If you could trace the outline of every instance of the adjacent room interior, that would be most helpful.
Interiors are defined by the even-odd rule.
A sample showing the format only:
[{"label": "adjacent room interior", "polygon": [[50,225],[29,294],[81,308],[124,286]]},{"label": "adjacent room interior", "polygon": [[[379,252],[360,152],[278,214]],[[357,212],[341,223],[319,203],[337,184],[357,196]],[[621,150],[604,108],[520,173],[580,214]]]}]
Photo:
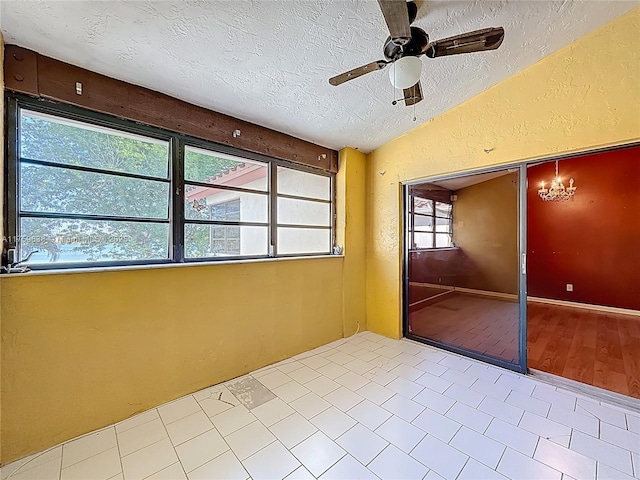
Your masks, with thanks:
[{"label": "adjacent room interior", "polygon": [[[409,185],[407,198],[408,294],[407,333],[435,344],[513,364],[513,368],[518,369],[520,329],[527,328],[526,367],[636,398],[640,398],[639,298],[635,282],[639,266],[635,251],[640,242],[640,165],[637,160],[640,149],[635,147],[529,165],[527,169],[526,218],[518,219],[518,169],[471,175]],[[522,264],[527,290],[525,319],[519,328],[519,277]],[[548,198],[551,181],[564,185],[565,198]],[[518,243],[521,225],[527,232],[526,254],[521,264]]]},{"label": "adjacent room interior", "polygon": [[640,311],[638,249],[640,242],[640,9],[634,1],[569,2],[239,1],[9,1],[0,2],[0,178],[2,258],[0,278],[0,463],[2,480],[280,478],[521,478],[640,479]]},{"label": "adjacent room interior", "polygon": [[528,364],[531,368],[640,399],[640,297],[637,284],[640,261],[637,250],[640,243],[640,164],[638,147],[566,159],[559,162],[559,172],[565,185],[571,178],[575,181],[576,193],[569,201],[542,201],[537,191],[544,180],[548,186],[554,175],[554,162],[547,162],[528,168],[527,215],[527,290]]},{"label": "adjacent room interior", "polygon": [[409,278],[408,333],[447,345],[470,351],[515,365],[519,365],[519,317],[518,296],[519,278],[518,227],[518,168],[413,185],[408,188],[409,213],[407,242],[409,246],[408,270]]}]

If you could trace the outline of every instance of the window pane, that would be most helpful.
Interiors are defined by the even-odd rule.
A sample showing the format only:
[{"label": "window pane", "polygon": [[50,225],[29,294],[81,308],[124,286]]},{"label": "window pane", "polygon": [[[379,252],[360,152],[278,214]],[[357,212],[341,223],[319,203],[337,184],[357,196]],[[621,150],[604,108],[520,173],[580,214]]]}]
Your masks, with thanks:
[{"label": "window pane", "polygon": [[[214,204],[209,206],[210,219],[220,221],[241,221],[240,208],[240,199],[238,199]],[[193,202],[192,207],[193,209]]]},{"label": "window pane", "polygon": [[278,227],[278,254],[330,253],[331,235],[330,229],[312,229],[296,228]]},{"label": "window pane", "polygon": [[169,199],[169,183],[138,179],[29,164],[21,164],[20,175],[20,202],[21,210],[26,211],[119,216],[168,219]]},{"label": "window pane", "polygon": [[450,233],[451,229],[451,220],[443,218],[440,218],[436,217],[436,231],[439,232],[443,232]]},{"label": "window pane", "polygon": [[251,161],[192,147],[186,147],[184,164],[185,172],[185,180],[238,187],[263,191],[268,191],[268,171],[267,164]]},{"label": "window pane", "polygon": [[413,248],[433,248],[433,233],[426,233],[414,232],[413,236],[414,238],[414,243]]},{"label": "window pane", "polygon": [[286,198],[278,198],[278,224],[285,224],[311,225],[326,226],[330,226],[330,220],[331,210],[329,204],[310,201],[297,200]]},{"label": "window pane", "polygon": [[439,202],[436,202],[436,216],[448,218],[450,218],[452,209],[452,205],[450,204],[443,203]]},{"label": "window pane", "polygon": [[169,152],[168,142],[148,138],[25,110],[20,111],[20,157],[63,164],[68,164],[164,178],[168,178]]},{"label": "window pane", "polygon": [[263,194],[256,194],[187,185],[185,199],[185,219],[192,219],[226,221],[261,222],[268,223],[268,196]]},{"label": "window pane", "polygon": [[282,194],[293,195],[324,200],[330,200],[330,177],[304,172],[283,167],[277,167],[277,193]]},{"label": "window pane", "polygon": [[433,231],[433,217],[429,216],[418,215],[414,215],[414,229],[421,231]]},{"label": "window pane", "polygon": [[184,232],[185,236],[185,258],[223,257],[236,256],[251,256],[268,255],[268,227],[205,225],[186,224]]},{"label": "window pane", "polygon": [[451,235],[449,234],[436,233],[436,248],[443,248],[452,247],[453,245],[451,241]]},{"label": "window pane", "polygon": [[414,196],[413,199],[413,212],[428,215],[433,215],[433,202],[434,201]]},{"label": "window pane", "polygon": [[54,263],[140,260],[169,259],[169,224],[108,221],[29,218],[22,218],[20,222],[20,255],[23,259],[30,251],[38,250],[27,264],[49,264]]}]

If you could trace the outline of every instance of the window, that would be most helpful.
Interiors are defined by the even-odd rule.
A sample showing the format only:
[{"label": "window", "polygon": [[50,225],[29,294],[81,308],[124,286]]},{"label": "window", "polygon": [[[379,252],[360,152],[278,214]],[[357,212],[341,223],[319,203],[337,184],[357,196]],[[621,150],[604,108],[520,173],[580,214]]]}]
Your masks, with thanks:
[{"label": "window", "polygon": [[332,242],[331,233],[331,183],[329,177],[324,177],[283,167],[277,167],[277,241],[279,252],[285,254],[319,253],[330,251]]},{"label": "window", "polygon": [[202,260],[291,255],[330,254],[333,241],[333,183],[331,174],[244,152],[238,154],[233,149],[152,128],[112,119],[69,107],[51,107],[27,100],[11,98],[9,102],[11,122],[8,154],[9,198],[7,231],[9,248],[16,248],[15,259],[22,259],[31,254],[26,264],[33,268],[59,268],[85,266],[180,262]]},{"label": "window", "polygon": [[186,146],[184,159],[185,183],[185,206],[184,245],[186,258],[206,258],[240,256],[268,256],[270,241],[269,232],[269,163],[249,160],[194,146]]},{"label": "window", "polygon": [[452,205],[449,191],[419,191],[411,188],[409,198],[409,208],[410,224],[409,229],[410,243],[411,249],[453,248],[452,235]]},{"label": "window", "polygon": [[[240,242],[240,227],[228,225],[217,226],[211,225],[210,250],[214,255],[241,255]],[[238,199],[216,204],[211,206],[211,214],[210,218],[213,220],[240,221],[240,200]]]},{"label": "window", "polygon": [[167,140],[158,140],[69,120],[33,111],[22,109],[19,116],[19,128],[20,134],[17,175],[19,182],[17,225],[22,241],[19,246],[21,259],[32,253],[29,264],[39,264],[168,259],[170,246],[169,203],[169,144]]}]

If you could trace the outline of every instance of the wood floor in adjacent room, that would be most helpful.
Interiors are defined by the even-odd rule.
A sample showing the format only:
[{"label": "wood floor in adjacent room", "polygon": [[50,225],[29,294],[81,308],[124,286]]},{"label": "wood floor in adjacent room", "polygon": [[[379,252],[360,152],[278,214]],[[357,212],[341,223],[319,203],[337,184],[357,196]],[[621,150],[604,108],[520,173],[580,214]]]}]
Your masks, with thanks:
[{"label": "wood floor in adjacent room", "polygon": [[517,303],[496,298],[486,297],[451,291],[443,295],[440,289],[440,295],[421,302],[410,310],[409,320],[410,332],[415,335],[437,341],[443,344],[462,348],[513,363],[518,363],[518,340],[519,308]]},{"label": "wood floor in adjacent room", "polygon": [[579,308],[565,307],[529,302],[528,307],[528,367],[640,399],[640,317],[607,313]]},{"label": "wood floor in adjacent room", "polygon": [[[640,317],[608,313],[580,308],[574,308],[529,302],[527,309],[528,367],[632,397],[640,399]],[[415,302],[410,311],[409,321],[411,333],[426,338],[517,363],[518,315],[517,304],[503,300],[453,292],[443,295],[441,290],[435,292],[439,296],[428,298],[435,293],[419,288],[412,288],[410,298]]]}]

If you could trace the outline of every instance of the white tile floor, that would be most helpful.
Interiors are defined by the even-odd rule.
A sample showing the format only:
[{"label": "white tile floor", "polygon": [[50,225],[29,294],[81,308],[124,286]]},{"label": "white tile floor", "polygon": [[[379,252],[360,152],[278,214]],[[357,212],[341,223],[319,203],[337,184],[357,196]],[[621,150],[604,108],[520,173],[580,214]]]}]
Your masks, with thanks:
[{"label": "white tile floor", "polygon": [[226,386],[234,384],[235,380],[196,393],[2,468],[1,480],[136,479],[331,479],[507,479],[640,479],[640,414],[612,406],[494,367],[405,340],[395,341],[365,331],[350,339],[337,341],[250,374],[277,396],[265,402],[249,410]]}]

